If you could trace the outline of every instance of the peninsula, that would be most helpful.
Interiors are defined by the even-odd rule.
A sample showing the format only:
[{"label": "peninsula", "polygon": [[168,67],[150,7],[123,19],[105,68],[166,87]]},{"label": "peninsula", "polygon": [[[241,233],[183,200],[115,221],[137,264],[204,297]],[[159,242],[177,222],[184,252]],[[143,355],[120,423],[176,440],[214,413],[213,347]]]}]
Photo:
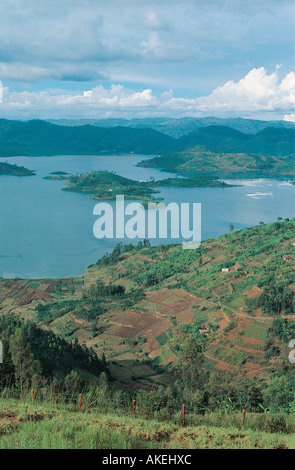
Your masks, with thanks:
[{"label": "peninsula", "polygon": [[35,171],[30,170],[22,166],[19,166],[15,164],[9,164],[5,162],[0,162],[0,175],[22,176],[33,176],[36,174]]}]

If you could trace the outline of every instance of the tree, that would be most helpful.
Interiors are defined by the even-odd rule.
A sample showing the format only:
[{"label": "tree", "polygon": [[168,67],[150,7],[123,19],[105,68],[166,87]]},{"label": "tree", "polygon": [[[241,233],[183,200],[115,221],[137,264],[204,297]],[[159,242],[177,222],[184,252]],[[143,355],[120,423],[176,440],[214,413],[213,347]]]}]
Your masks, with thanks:
[{"label": "tree", "polygon": [[234,230],[234,226],[231,222],[229,225],[229,231],[232,232]]},{"label": "tree", "polygon": [[180,381],[184,396],[192,402],[194,401],[197,393],[197,402],[202,402],[201,394],[204,392],[204,384],[207,378],[202,369],[202,365],[204,361],[204,357],[203,353],[208,339],[206,334],[200,332],[201,326],[201,322],[197,321],[192,324],[181,325],[179,328],[180,336],[176,347],[180,360],[176,363],[176,368],[181,377],[181,383]]},{"label": "tree", "polygon": [[14,383],[14,368],[9,351],[9,344],[7,340],[6,341],[4,337],[0,336],[0,341],[2,344],[2,361],[1,365],[0,386],[2,387],[6,386],[10,384]]},{"label": "tree", "polygon": [[146,247],[150,247],[151,245],[149,240],[148,239],[144,239],[143,242],[143,246]]},{"label": "tree", "polygon": [[34,356],[31,351],[26,337],[23,332],[21,328],[17,328],[12,336],[11,336],[9,344],[9,350],[13,364],[15,368],[15,380],[21,394],[25,386],[29,386],[33,376],[41,375],[41,366],[39,361],[35,360]]},{"label": "tree", "polygon": [[286,284],[280,283],[272,282],[265,287],[259,299],[259,305],[261,306],[263,313],[277,314],[278,315],[283,312],[286,313],[292,313],[294,308],[294,297],[292,292]]},{"label": "tree", "polygon": [[266,391],[266,402],[271,412],[277,413],[278,412],[289,412],[290,403],[294,400],[294,392],[292,392],[290,383],[286,377],[282,376],[283,377],[274,377],[270,383]]},{"label": "tree", "polygon": [[248,378],[242,378],[236,381],[232,390],[231,395],[232,402],[233,401],[239,409],[246,409],[249,411],[256,411],[260,409],[260,404],[263,404],[262,384],[258,382],[254,377],[253,381]]},{"label": "tree", "polygon": [[65,386],[67,391],[70,392],[77,391],[81,390],[83,383],[82,379],[80,377],[76,371],[72,370],[65,378]]}]

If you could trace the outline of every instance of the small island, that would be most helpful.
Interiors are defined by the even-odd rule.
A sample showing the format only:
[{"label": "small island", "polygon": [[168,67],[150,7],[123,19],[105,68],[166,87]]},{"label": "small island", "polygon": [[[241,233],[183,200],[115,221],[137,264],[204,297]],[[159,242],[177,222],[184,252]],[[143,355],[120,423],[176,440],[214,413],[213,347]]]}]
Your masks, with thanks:
[{"label": "small island", "polygon": [[117,195],[124,195],[126,199],[134,199],[148,202],[152,201],[161,200],[153,196],[158,192],[151,187],[149,183],[129,179],[108,171],[96,171],[87,174],[75,175],[70,176],[67,181],[67,186],[62,190],[89,193],[89,198],[97,200],[115,200]]},{"label": "small island", "polygon": [[49,176],[44,177],[43,179],[48,180],[67,180],[68,178],[69,173],[61,171],[50,172]]},{"label": "small island", "polygon": [[194,176],[196,177],[186,178],[174,177],[156,181],[148,182],[147,185],[158,187],[232,187],[237,185],[228,184],[223,181],[220,181],[213,177],[207,176],[209,177],[198,176]]},{"label": "small island", "polygon": [[123,177],[114,173],[106,171],[97,171],[86,174],[78,175],[73,175],[67,178],[67,186],[62,190],[69,191],[82,192],[89,193],[89,198],[99,200],[115,200],[117,195],[124,195],[125,199],[131,199],[140,200],[144,202],[156,202],[163,199],[155,196],[159,191],[157,187],[202,187],[206,186],[211,187],[229,187],[232,186],[222,181],[218,181],[213,177],[175,178],[170,178],[158,181],[152,180],[142,182]]},{"label": "small island", "polygon": [[32,176],[36,175],[35,171],[31,170],[28,169],[22,166],[19,166],[15,164],[9,164],[6,162],[0,162],[0,175],[21,176]]}]

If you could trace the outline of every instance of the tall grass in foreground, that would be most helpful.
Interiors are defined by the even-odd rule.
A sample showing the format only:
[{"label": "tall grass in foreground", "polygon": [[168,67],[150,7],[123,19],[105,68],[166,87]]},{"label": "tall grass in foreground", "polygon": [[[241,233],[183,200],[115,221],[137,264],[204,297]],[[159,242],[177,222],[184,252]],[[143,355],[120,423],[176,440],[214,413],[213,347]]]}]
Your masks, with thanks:
[{"label": "tall grass in foreground", "polygon": [[[182,427],[182,406],[166,405],[154,407],[148,402],[137,400],[135,410],[133,411],[133,401],[119,390],[113,392],[107,388],[90,387],[82,396],[82,407],[79,406],[79,396],[78,392],[58,393],[47,387],[42,394],[40,390],[34,392],[34,400],[33,404],[31,391],[24,391],[20,397],[20,393],[8,387],[0,393],[0,410],[2,401],[11,400],[15,403],[48,407],[74,413],[80,412],[99,415],[103,414],[120,417],[126,417],[141,419],[146,421],[153,420],[167,423]],[[185,424],[190,427],[203,426],[207,427],[212,426],[216,428],[235,428],[239,430],[251,430],[257,432],[277,433],[295,435],[295,416],[284,413],[262,413],[247,412],[245,422],[242,422],[242,413],[235,410],[229,411],[222,409],[206,410],[199,412],[195,409],[186,407]]]},{"label": "tall grass in foreground", "polygon": [[12,399],[2,399],[0,405],[0,449],[126,449],[180,449],[231,448],[244,449],[257,448],[261,449],[274,448],[295,448],[294,435],[239,428],[229,421],[221,426],[218,415],[211,417],[212,421],[207,424],[203,421],[194,426],[181,427],[180,423],[159,421],[138,416],[119,415],[114,413],[106,413],[95,409],[82,411],[75,405],[69,405],[58,403],[33,403]]}]

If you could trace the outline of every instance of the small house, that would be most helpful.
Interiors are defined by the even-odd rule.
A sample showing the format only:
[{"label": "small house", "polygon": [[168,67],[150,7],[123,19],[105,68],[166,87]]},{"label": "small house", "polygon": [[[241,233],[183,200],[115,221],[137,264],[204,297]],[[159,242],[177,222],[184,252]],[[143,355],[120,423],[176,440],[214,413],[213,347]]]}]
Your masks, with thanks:
[{"label": "small house", "polygon": [[224,268],[222,268],[222,272],[230,272],[230,268],[226,267]]}]

